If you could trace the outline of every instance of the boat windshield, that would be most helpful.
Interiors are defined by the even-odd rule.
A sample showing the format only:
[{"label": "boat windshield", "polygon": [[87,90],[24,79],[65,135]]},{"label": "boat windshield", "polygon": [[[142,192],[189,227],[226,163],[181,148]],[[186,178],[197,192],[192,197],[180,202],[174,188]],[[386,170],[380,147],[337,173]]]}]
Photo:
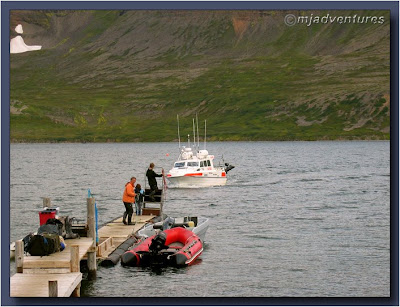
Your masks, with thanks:
[{"label": "boat windshield", "polygon": [[184,167],[185,166],[185,162],[176,162],[174,165],[175,169],[176,168]]},{"label": "boat windshield", "polygon": [[190,167],[198,167],[199,166],[199,162],[189,162],[186,164]]}]

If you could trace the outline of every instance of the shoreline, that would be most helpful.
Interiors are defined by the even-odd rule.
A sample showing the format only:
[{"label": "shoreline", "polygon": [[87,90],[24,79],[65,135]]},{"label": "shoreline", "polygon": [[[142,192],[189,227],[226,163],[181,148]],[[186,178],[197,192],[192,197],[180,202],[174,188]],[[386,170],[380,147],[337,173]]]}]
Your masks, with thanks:
[{"label": "shoreline", "polygon": [[[225,140],[211,141],[207,141],[207,143],[226,143],[230,142],[235,143],[241,143],[241,142],[245,143],[252,142],[250,143],[273,142],[390,142],[392,139],[330,139],[317,139],[315,140]],[[96,142],[67,141],[58,142],[56,141],[13,141],[8,143],[11,145],[20,144],[130,144],[135,143],[139,144],[162,143],[175,143],[179,141],[143,141],[121,142],[118,141]]]}]

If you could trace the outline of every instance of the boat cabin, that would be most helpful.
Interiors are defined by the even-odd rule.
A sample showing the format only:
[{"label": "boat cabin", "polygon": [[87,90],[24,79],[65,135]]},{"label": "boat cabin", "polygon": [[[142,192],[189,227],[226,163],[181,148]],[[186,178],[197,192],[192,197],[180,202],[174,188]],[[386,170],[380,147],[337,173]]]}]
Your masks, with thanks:
[{"label": "boat cabin", "polygon": [[210,155],[209,155],[207,150],[199,150],[196,155],[194,155],[191,148],[183,148],[177,162],[175,162],[174,167],[175,168],[179,169],[196,168],[197,170],[201,170],[199,168],[211,170],[213,167],[214,169],[213,162],[214,156]]},{"label": "boat cabin", "polygon": [[175,162],[174,167],[175,168],[183,169],[185,168],[192,167],[196,168],[211,167],[213,166],[212,161],[208,159],[209,160],[191,161],[181,161]]}]

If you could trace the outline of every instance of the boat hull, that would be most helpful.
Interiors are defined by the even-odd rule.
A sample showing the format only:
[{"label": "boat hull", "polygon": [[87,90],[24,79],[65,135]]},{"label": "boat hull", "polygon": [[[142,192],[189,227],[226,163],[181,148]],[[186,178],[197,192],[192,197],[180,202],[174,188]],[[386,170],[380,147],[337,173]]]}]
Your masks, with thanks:
[{"label": "boat hull", "polygon": [[208,176],[210,177],[202,176],[169,176],[167,178],[174,188],[175,187],[182,188],[203,187],[218,186],[222,186],[226,185],[227,179],[227,177],[214,177]]}]

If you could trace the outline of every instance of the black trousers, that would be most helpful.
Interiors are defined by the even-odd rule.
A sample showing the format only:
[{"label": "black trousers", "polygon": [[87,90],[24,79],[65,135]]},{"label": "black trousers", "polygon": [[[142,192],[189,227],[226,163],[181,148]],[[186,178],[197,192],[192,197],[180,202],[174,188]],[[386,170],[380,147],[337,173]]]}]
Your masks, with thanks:
[{"label": "black trousers", "polygon": [[150,187],[150,192],[149,196],[152,201],[154,201],[154,197],[156,193],[156,192],[158,189],[157,185],[153,185],[151,186]]},{"label": "black trousers", "polygon": [[126,211],[124,213],[123,217],[123,221],[126,221],[126,217],[128,217],[128,221],[126,222],[131,223],[131,221],[133,213],[133,205],[132,203],[124,202],[125,207]]}]

